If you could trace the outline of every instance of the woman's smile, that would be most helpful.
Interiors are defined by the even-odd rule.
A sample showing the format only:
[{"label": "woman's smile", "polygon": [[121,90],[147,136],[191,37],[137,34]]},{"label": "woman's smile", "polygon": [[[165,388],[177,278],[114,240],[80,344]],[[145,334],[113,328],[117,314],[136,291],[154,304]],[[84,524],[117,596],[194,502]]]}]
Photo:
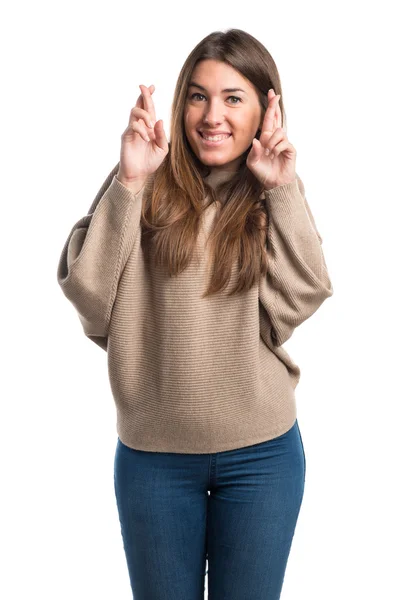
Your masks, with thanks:
[{"label": "woman's smile", "polygon": [[215,147],[219,147],[231,137],[231,134],[223,134],[219,135],[211,136],[205,133],[199,132],[198,131],[202,144],[206,147],[212,148]]}]

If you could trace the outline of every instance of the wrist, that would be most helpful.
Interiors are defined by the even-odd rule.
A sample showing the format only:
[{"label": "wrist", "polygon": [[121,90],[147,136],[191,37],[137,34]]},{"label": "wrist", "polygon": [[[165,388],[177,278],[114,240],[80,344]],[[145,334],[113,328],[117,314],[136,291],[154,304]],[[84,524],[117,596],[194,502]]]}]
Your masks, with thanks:
[{"label": "wrist", "polygon": [[127,188],[135,194],[139,192],[142,188],[146,182],[146,178],[140,178],[129,180],[128,180],[124,178],[118,173],[117,172],[116,177],[116,178],[123,186]]},{"label": "wrist", "polygon": [[277,182],[274,184],[264,184],[264,189],[267,191],[269,191],[278,187],[296,182],[296,178],[292,179],[294,180],[283,181],[281,182]]}]

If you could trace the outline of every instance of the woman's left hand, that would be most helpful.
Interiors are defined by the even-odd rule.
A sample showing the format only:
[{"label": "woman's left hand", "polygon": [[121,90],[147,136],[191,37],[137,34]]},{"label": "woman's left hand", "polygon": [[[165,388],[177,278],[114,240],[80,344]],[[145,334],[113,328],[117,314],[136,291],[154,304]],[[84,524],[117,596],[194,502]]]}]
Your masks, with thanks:
[{"label": "woman's left hand", "polygon": [[260,139],[254,138],[252,148],[248,155],[246,163],[248,167],[264,186],[266,190],[295,181],[296,177],[295,165],[296,159],[296,151],[293,145],[288,141],[285,130],[282,127],[282,117],[279,102],[280,95],[276,95],[272,88],[268,93],[268,106],[266,110],[261,130]]}]

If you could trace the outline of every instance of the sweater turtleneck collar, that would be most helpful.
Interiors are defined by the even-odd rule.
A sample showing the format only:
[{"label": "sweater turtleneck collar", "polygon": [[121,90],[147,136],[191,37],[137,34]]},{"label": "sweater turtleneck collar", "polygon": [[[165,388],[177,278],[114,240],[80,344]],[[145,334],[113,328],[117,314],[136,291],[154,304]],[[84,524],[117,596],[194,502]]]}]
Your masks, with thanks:
[{"label": "sweater turtleneck collar", "polygon": [[210,186],[214,187],[221,182],[226,181],[233,177],[236,172],[231,170],[225,169],[218,169],[220,170],[215,169],[206,177],[204,179]]}]

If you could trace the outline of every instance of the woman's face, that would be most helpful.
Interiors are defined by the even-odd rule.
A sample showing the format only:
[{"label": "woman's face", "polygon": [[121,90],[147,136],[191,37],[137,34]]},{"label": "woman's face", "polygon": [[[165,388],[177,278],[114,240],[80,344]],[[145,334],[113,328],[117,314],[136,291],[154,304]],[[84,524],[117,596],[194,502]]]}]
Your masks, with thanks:
[{"label": "woman's face", "polygon": [[[248,149],[256,135],[257,129],[261,126],[264,113],[253,85],[237,71],[232,67],[224,62],[208,59],[199,62],[194,69],[188,90],[185,106],[184,119],[185,130],[188,140],[193,151],[202,163],[216,169],[236,170],[239,165],[241,155]],[[208,142],[203,136],[218,135],[217,141]]]}]

